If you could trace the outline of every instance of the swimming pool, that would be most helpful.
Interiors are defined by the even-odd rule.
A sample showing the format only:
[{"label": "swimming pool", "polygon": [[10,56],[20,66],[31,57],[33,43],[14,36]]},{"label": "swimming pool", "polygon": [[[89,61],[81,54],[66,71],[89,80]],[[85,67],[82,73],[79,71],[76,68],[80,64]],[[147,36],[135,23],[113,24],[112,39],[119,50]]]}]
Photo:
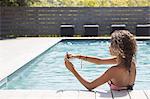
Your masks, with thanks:
[{"label": "swimming pool", "polygon": [[[72,73],[68,71],[64,65],[64,56],[67,52],[77,54],[87,55],[101,57],[108,57],[110,56],[108,48],[110,43],[111,42],[109,42],[105,40],[63,40],[53,47],[48,50],[37,58],[25,65],[26,68],[25,68],[19,72],[15,73],[15,76],[12,76],[5,86],[2,87],[2,89],[30,89],[51,90],[57,90],[64,89],[68,90],[85,89],[73,75]],[[137,76],[134,89],[150,89],[150,60],[150,40],[148,41],[138,41],[138,50],[136,58],[137,58]],[[94,80],[96,78],[102,74],[104,72],[112,65],[97,65],[83,61],[82,64],[82,69],[81,66],[81,61],[77,59],[74,59],[70,61],[72,61],[76,68],[83,77],[90,81]],[[109,89],[109,86],[106,84],[102,86],[100,86],[100,88],[105,89]]]}]

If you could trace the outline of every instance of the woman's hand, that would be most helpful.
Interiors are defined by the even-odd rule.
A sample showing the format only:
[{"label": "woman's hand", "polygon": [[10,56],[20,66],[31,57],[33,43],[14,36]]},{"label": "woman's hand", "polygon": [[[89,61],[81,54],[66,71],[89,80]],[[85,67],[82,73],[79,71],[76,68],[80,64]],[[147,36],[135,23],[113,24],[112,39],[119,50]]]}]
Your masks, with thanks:
[{"label": "woman's hand", "polygon": [[75,70],[73,65],[69,60],[67,57],[67,54],[65,57],[65,65],[69,71],[70,70],[72,72],[76,71]]},{"label": "woman's hand", "polygon": [[75,55],[71,54],[67,54],[69,60],[70,59],[75,58]]},{"label": "woman's hand", "polygon": [[79,58],[80,55],[68,54],[67,53],[67,57],[68,59]]}]

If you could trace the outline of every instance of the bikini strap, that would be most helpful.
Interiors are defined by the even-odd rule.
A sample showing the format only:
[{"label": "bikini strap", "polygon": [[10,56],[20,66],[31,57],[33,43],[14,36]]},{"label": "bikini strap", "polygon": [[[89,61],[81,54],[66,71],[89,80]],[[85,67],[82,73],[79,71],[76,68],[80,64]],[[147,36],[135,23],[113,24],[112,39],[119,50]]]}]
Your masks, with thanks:
[{"label": "bikini strap", "polygon": [[134,83],[133,85],[129,85],[127,86],[127,90],[133,90]]}]

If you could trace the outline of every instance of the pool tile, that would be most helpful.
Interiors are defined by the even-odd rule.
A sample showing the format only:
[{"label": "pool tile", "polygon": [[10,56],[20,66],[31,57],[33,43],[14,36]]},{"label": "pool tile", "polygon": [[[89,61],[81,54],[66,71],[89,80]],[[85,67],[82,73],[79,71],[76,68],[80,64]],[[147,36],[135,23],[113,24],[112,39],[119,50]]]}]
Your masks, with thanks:
[{"label": "pool tile", "polygon": [[110,90],[107,91],[103,90],[99,90],[101,91],[96,91],[96,99],[113,99],[112,96],[112,94]]},{"label": "pool tile", "polygon": [[130,99],[130,97],[127,90],[119,91],[113,91],[112,89],[113,99]]},{"label": "pool tile", "polygon": [[132,90],[134,91],[129,91],[129,92],[131,99],[147,99],[147,98],[143,90]]},{"label": "pool tile", "polygon": [[63,91],[61,97],[61,99],[71,99],[69,98],[74,99],[78,99],[79,97],[79,91]]},{"label": "pool tile", "polygon": [[79,99],[95,99],[96,97],[96,96],[95,92],[92,92],[84,90],[80,90],[79,93]]}]

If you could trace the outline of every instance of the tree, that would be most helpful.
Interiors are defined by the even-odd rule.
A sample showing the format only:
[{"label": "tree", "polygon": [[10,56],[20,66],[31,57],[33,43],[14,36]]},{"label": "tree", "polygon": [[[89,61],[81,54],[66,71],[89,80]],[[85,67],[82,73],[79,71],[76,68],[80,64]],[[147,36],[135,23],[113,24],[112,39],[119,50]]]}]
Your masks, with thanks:
[{"label": "tree", "polygon": [[0,2],[0,6],[44,6],[48,5],[48,7],[50,3],[47,2],[47,0],[1,0]]},{"label": "tree", "polygon": [[0,2],[1,6],[23,6],[38,7],[121,7],[121,6],[125,7],[129,7],[144,6],[150,6],[150,0],[1,0]]},{"label": "tree", "polygon": [[16,1],[18,0],[1,0],[0,2],[0,6],[19,6],[18,2]]}]

